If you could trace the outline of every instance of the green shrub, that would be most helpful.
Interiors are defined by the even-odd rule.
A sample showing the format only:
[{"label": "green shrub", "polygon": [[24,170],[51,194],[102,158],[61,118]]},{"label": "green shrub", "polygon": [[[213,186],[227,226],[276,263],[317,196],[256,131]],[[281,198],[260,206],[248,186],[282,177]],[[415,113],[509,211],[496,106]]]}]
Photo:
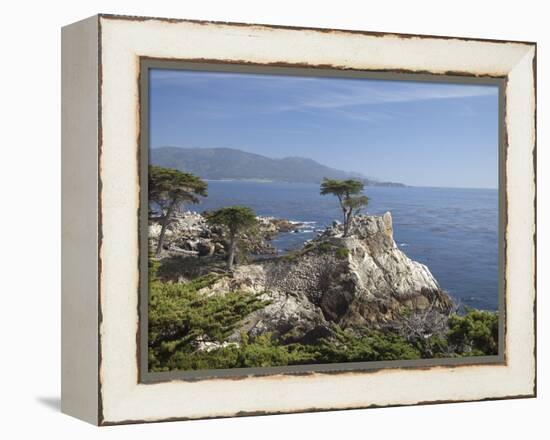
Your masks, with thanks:
[{"label": "green shrub", "polygon": [[164,367],[174,355],[180,356],[184,353],[190,353],[195,351],[201,342],[223,342],[238,326],[242,319],[252,312],[266,306],[268,302],[260,300],[259,296],[241,292],[231,292],[221,295],[206,295],[197,291],[210,286],[221,277],[217,275],[209,275],[197,279],[189,283],[167,283],[152,279],[149,285],[149,353],[150,369],[156,369]]},{"label": "green shrub", "polygon": [[343,259],[347,259],[349,255],[349,249],[344,247],[341,247],[336,250],[336,256],[339,258]]},{"label": "green shrub", "polygon": [[178,351],[161,366],[155,364],[153,371],[212,369],[221,369],[255,367],[267,367],[303,364],[316,362],[317,353],[311,347],[299,344],[279,345],[268,332],[251,340],[244,334],[240,344],[230,344],[224,347],[207,350],[190,352]]},{"label": "green shrub", "polygon": [[[292,343],[288,345],[267,333],[252,338],[243,332],[239,343],[226,343],[227,338],[242,324],[244,317],[269,304],[257,295],[241,292],[211,295],[198,292],[202,289],[210,287],[224,275],[211,274],[187,283],[173,283],[157,280],[155,274],[157,264],[153,260],[150,267],[149,322],[149,370],[155,371],[244,368],[344,362],[357,362],[488,355],[498,354],[498,314],[470,309],[465,316],[453,315],[448,320],[448,331],[424,338],[410,339],[392,330],[381,331],[360,327],[353,330],[334,327],[330,336],[311,344]],[[207,349],[200,345],[206,342],[215,343]],[[404,316],[412,312],[403,308]]]},{"label": "green shrub", "polygon": [[280,258],[284,261],[288,262],[292,262],[296,260],[297,256],[297,255],[293,253],[289,253],[284,255]]},{"label": "green shrub", "polygon": [[316,361],[315,351],[310,347],[300,344],[296,344],[280,345],[269,332],[249,340],[246,336],[242,338],[242,343],[239,349],[239,367],[258,367],[281,366],[308,363],[312,363]]},{"label": "green shrub", "polygon": [[447,337],[449,344],[454,345],[454,351],[460,356],[471,356],[494,355],[498,354],[498,313],[472,309],[467,311],[466,315],[462,316],[456,315],[452,315],[449,320],[449,330]]},{"label": "green shrub", "polygon": [[387,360],[394,360],[417,359],[421,357],[421,353],[411,344],[395,333],[391,332],[368,331],[363,335],[356,335],[349,331],[337,328],[332,338],[322,340],[318,349],[320,353],[320,363],[343,362],[378,361]]},{"label": "green shrub", "polygon": [[448,340],[444,337],[436,335],[431,336],[426,338],[418,338],[410,343],[420,352],[423,359],[429,359],[449,357],[455,357],[454,353],[451,352],[449,347]]},{"label": "green shrub", "polygon": [[155,257],[151,256],[150,256],[148,260],[148,266],[149,280],[150,282],[157,279],[157,276],[160,265],[160,263]]},{"label": "green shrub", "polygon": [[321,242],[317,247],[318,250],[322,253],[327,253],[332,251],[334,247],[331,243],[325,242]]},{"label": "green shrub", "polygon": [[179,276],[181,276],[184,269],[188,269],[189,267],[195,260],[181,256],[170,256],[162,259],[158,264],[157,273],[157,277],[161,280],[166,281],[173,280],[177,280]]}]

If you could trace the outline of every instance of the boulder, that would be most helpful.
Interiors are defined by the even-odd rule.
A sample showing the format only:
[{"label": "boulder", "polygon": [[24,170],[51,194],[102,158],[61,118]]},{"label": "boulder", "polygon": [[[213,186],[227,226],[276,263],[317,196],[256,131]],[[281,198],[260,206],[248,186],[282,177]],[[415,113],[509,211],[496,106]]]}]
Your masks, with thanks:
[{"label": "boulder", "polygon": [[196,247],[197,252],[199,257],[210,256],[214,254],[215,250],[215,246],[210,240],[206,240],[202,239],[197,242]]},{"label": "boulder", "polygon": [[318,238],[306,244],[302,250],[286,256],[259,261],[253,264],[237,266],[231,277],[223,280],[215,289],[219,293],[231,290],[240,290],[258,293],[271,302],[267,307],[251,314],[235,335],[244,330],[251,335],[269,332],[284,341],[310,341],[327,335],[329,327],[336,324],[341,327],[366,326],[372,328],[380,328],[397,319],[404,313],[419,313],[429,309],[442,314],[449,314],[453,307],[453,302],[441,288],[426,266],[407,257],[397,246],[393,238],[392,218],[390,212],[380,216],[359,216],[354,219],[348,237],[343,237],[343,226],[337,223],[330,227]]},{"label": "boulder", "polygon": [[[201,214],[193,212],[176,212],[166,229],[163,248],[165,248],[160,258],[171,256],[180,252],[193,252],[200,256],[222,255],[226,253],[226,235],[223,227],[209,225]],[[253,255],[276,255],[277,249],[269,242],[282,232],[297,231],[303,224],[273,217],[257,217],[258,227],[256,234],[244,234],[240,239],[247,252]],[[150,219],[149,230],[149,240],[154,248],[160,234],[161,227],[160,223],[161,218],[157,217]],[[213,251],[210,245],[214,246]]]}]

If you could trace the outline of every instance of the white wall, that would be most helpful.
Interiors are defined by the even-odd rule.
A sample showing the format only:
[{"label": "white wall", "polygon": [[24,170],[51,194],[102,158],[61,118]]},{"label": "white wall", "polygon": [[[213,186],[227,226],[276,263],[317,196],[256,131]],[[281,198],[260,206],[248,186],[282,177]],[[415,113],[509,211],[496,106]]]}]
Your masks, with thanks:
[{"label": "white wall", "polygon": [[[546,108],[550,105],[549,90],[550,67],[546,52],[550,42],[544,2],[527,0],[507,3],[500,1],[364,1],[311,2],[285,1],[150,1],[132,0],[81,2],[58,1],[52,2],[19,0],[3,4],[0,31],[2,62],[0,92],[2,131],[0,181],[3,209],[0,218],[1,242],[1,292],[3,301],[0,316],[0,375],[3,412],[0,435],[5,438],[64,435],[85,439],[100,436],[132,436],[136,439],[177,435],[181,438],[306,438],[372,437],[421,439],[508,438],[543,438],[535,432],[548,430],[548,347],[548,321],[541,311],[548,309],[548,254],[550,216],[549,177],[548,128],[544,126]],[[351,29],[537,41],[538,45],[539,245],[539,399],[265,417],[131,426],[96,429],[59,413],[60,326],[60,26],[99,12]]]}]

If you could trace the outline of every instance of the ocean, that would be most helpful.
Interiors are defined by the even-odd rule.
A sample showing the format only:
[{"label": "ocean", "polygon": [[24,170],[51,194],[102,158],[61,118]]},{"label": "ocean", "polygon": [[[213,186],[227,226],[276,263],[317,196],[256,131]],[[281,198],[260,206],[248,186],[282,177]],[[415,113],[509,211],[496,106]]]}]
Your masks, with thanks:
[{"label": "ocean", "polygon": [[[471,189],[404,187],[366,187],[364,193],[371,199],[365,213],[377,215],[390,211],[393,218],[394,239],[401,250],[411,258],[427,265],[441,286],[461,305],[487,310],[498,310],[498,191],[491,189]],[[305,241],[314,237],[317,232],[336,220],[342,221],[337,199],[333,196],[320,196],[318,184],[240,181],[208,181],[208,196],[199,205],[189,206],[185,209],[200,212],[230,205],[243,205],[251,207],[258,215],[277,217],[304,223],[304,227],[297,233],[280,234],[273,242],[281,254],[300,247]]]}]

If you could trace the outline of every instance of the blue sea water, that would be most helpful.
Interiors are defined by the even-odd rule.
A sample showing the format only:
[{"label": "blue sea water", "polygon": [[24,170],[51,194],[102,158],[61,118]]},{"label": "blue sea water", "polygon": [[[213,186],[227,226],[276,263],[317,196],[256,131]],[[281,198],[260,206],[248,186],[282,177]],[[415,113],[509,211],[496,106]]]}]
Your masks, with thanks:
[{"label": "blue sea water", "polygon": [[[496,310],[498,306],[498,191],[489,189],[472,189],[401,187],[366,187],[365,193],[370,199],[367,214],[382,214],[389,210],[393,218],[394,238],[400,249],[411,258],[428,266],[442,288],[462,305],[488,310]],[[208,197],[199,205],[190,208],[199,212],[224,206],[237,205],[250,206],[258,215],[271,216],[302,222],[308,222],[300,232],[282,234],[272,243],[282,252],[301,247],[303,243],[336,219],[341,220],[337,198],[330,196],[320,196],[318,184],[308,184],[240,181],[208,181]]]}]

